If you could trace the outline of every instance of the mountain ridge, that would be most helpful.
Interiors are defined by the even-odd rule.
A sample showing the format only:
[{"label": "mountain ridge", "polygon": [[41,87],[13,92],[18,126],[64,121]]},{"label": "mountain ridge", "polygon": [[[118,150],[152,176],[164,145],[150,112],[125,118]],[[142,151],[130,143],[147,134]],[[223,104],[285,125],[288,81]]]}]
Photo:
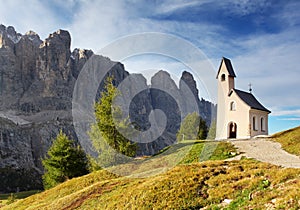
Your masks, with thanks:
[{"label": "mountain ridge", "polygon": [[[44,157],[52,141],[61,129],[73,139],[78,140],[73,124],[72,113],[72,95],[75,82],[82,69],[89,59],[96,55],[90,50],[76,48],[71,52],[70,48],[71,42],[71,36],[69,32],[64,30],[59,30],[49,35],[43,42],[38,35],[31,30],[24,35],[17,33],[13,27],[0,25],[0,120],[0,176],[5,180],[9,179],[6,175],[5,170],[16,170],[16,177],[22,177],[24,172],[17,172],[19,169],[33,171],[36,178],[37,184],[29,185],[20,182],[10,186],[1,186],[0,191],[10,192],[18,190],[28,190],[41,187],[41,175],[43,171],[40,159]],[[136,104],[133,109],[131,118],[139,122],[142,127],[147,127],[148,115],[153,108],[160,107],[168,113],[170,118],[165,137],[153,142],[141,145],[137,155],[152,155],[176,141],[176,133],[180,125],[180,118],[178,110],[166,93],[157,91],[145,91],[137,96],[135,100]],[[120,84],[129,74],[122,63],[113,61],[98,54],[99,62],[109,62],[113,66],[106,76],[114,75],[115,85]],[[200,109],[200,114],[209,124],[214,105],[197,97],[196,102]],[[197,92],[193,76],[186,71],[183,78],[192,92]],[[158,77],[153,81],[160,85],[165,85],[162,80],[168,81],[172,84],[172,79],[168,77],[166,72],[162,71]],[[87,152],[92,153],[91,143],[80,142]],[[180,92],[180,87],[172,85],[179,95],[185,95]],[[100,84],[97,99],[104,85],[104,81]],[[168,99],[161,100],[161,96]],[[140,110],[144,107],[144,111]]]}]

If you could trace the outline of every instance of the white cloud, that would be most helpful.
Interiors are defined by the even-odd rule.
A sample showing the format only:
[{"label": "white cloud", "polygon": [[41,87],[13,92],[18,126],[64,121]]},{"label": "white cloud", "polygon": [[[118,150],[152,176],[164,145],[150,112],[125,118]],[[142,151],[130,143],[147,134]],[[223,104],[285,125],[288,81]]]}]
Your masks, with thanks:
[{"label": "white cloud", "polygon": [[42,38],[47,38],[48,34],[53,32],[62,27],[60,24],[60,20],[56,18],[52,11],[47,7],[41,1],[37,0],[33,0],[29,2],[14,0],[7,1],[1,0],[0,3],[1,4],[0,11],[0,19],[3,24],[7,26],[11,25],[15,27],[18,32],[24,33],[30,30],[37,32]]},{"label": "white cloud", "polygon": [[[261,9],[268,5],[268,1],[249,1],[215,2],[210,0],[202,1],[189,1],[181,0],[177,1],[164,1],[159,6],[154,3],[147,4],[147,7],[138,7],[125,1],[84,1],[70,28],[73,36],[73,47],[91,48],[95,51],[105,46],[116,39],[129,34],[152,31],[173,33],[190,40],[208,54],[218,57],[213,59],[217,69],[221,56],[236,55],[231,58],[237,74],[237,87],[241,89],[247,90],[249,81],[253,84],[254,93],[267,108],[275,105],[283,107],[288,104],[300,106],[300,93],[296,88],[299,82],[300,74],[298,70],[298,64],[300,48],[300,44],[298,39],[299,29],[287,28],[283,31],[277,34],[268,34],[256,35],[233,39],[222,34],[220,32],[226,30],[220,25],[216,25],[200,22],[180,22],[169,20],[157,20],[148,18],[148,14],[157,14],[170,13],[180,9],[185,9],[189,7],[198,6],[205,3],[214,3],[216,7],[230,8],[231,13],[242,15],[246,15]],[[144,68],[153,69],[154,65],[146,65],[144,61],[131,64],[140,69]],[[290,6],[286,8],[278,14],[278,19],[281,16],[287,19],[292,16],[289,14]],[[173,67],[169,62],[158,65]]]},{"label": "white cloud", "polygon": [[272,114],[272,116],[293,116],[298,118],[299,116],[300,118],[300,109],[298,109],[292,110],[294,109],[286,110],[276,110],[276,108]]},{"label": "white cloud", "polygon": [[[128,5],[125,4],[125,1],[105,1],[85,1],[81,4],[80,9],[74,17],[74,19],[72,23],[69,27],[72,32],[74,45],[78,46],[82,48],[90,48],[96,51],[101,48],[123,35],[127,35],[131,33],[138,28],[145,27],[146,23],[142,20],[138,22],[143,22],[143,24],[135,24],[129,20],[133,14],[128,13],[129,10]],[[135,23],[138,21],[134,21]]]},{"label": "white cloud", "polygon": [[216,8],[221,8],[225,10],[229,13],[230,13],[241,16],[248,15],[248,14],[256,12],[269,5],[270,5],[270,2],[266,0],[236,0],[226,1],[204,0],[200,0],[202,1],[196,0],[166,0],[159,3],[157,11],[159,14],[170,13],[171,13],[181,9],[187,9],[189,8],[202,6],[206,4],[210,4],[214,6]]},{"label": "white cloud", "polygon": [[300,93],[298,88],[300,75],[298,64],[300,48],[300,43],[284,42],[286,36],[294,35],[291,33],[290,35],[286,34],[281,34],[274,38],[266,36],[251,40],[253,44],[248,48],[247,53],[243,54],[232,59],[233,64],[236,70],[237,76],[237,86],[241,88],[246,88],[250,81],[253,85],[254,92],[269,106],[275,105],[280,106],[288,106],[286,105],[300,106]]},{"label": "white cloud", "polygon": [[278,120],[291,121],[300,121],[300,117],[298,118],[286,118],[280,119]]},{"label": "white cloud", "polygon": [[168,0],[164,1],[159,5],[157,9],[157,13],[162,14],[167,13],[171,13],[177,10],[182,9],[189,7],[196,6],[196,5],[198,6],[204,4],[208,2],[211,2],[211,0],[204,0],[200,1],[196,0],[193,1],[189,0],[176,0],[178,1],[171,0]]},{"label": "white cloud", "polygon": [[287,4],[282,8],[282,12],[276,15],[276,18],[281,20],[282,24],[286,26],[296,26],[300,24],[300,15],[299,11],[300,3],[299,1],[294,1],[296,2],[291,2]]},{"label": "white cloud", "polygon": [[[275,34],[249,36],[235,39],[225,36],[221,31],[227,30],[221,25],[217,25],[201,22],[179,22],[172,20],[157,20],[152,17],[156,15],[174,12],[178,10],[200,6],[206,3],[212,4],[217,8],[230,8],[229,12],[243,16],[255,12],[268,5],[268,1],[233,0],[229,2],[208,0],[200,1],[190,1],[184,0],[155,2],[125,1],[86,0],[82,1],[70,0],[65,1],[53,0],[56,6],[68,11],[76,6],[76,12],[66,24],[53,11],[39,0],[32,0],[29,5],[17,0],[4,1],[0,0],[4,6],[0,8],[0,18],[5,25],[14,25],[18,31],[24,33],[31,29],[40,34],[43,39],[58,29],[67,27],[72,34],[72,48],[78,47],[92,49],[96,52],[101,48],[121,37],[133,33],[150,32],[165,32],[175,34],[191,41],[209,55],[217,69],[219,64],[221,57],[230,55],[237,74],[237,87],[241,89],[247,89],[249,82],[253,83],[254,93],[261,102],[268,107],[275,106],[284,107],[288,105],[300,106],[300,92],[298,87],[300,75],[298,64],[300,48],[299,29],[295,26],[299,23],[298,2],[286,4],[278,13],[275,18],[287,26],[282,32]],[[136,68],[150,68],[141,63],[135,63]],[[167,62],[159,65],[173,68],[177,68],[171,64]]]},{"label": "white cloud", "polygon": [[95,1],[87,0],[82,3],[78,12],[74,17],[73,23],[68,27],[72,33],[73,39],[73,46],[76,47],[93,49],[95,51],[107,45],[120,37],[135,33],[150,32],[162,32],[175,34],[196,42],[207,49],[214,48],[215,44],[214,39],[217,35],[217,31],[221,29],[220,26],[204,23],[180,22],[169,20],[158,20],[151,17],[161,14],[167,11],[172,11],[189,6],[202,4],[204,2],[194,1],[191,2],[187,1],[164,1],[160,4],[149,3],[146,7],[145,4],[139,3],[142,7],[136,4],[130,3],[127,1]]}]

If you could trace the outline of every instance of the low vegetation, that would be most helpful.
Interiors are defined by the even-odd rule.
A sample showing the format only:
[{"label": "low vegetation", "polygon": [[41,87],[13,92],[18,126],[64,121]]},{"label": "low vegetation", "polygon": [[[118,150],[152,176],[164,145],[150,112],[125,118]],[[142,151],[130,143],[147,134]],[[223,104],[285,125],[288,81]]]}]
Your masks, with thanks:
[{"label": "low vegetation", "polygon": [[[197,144],[197,140],[193,145],[189,151],[180,162],[181,164],[185,164],[201,162],[207,160],[221,160],[225,159],[230,158],[236,155],[236,150],[232,144],[228,142],[211,142],[199,141]],[[180,144],[188,144],[189,141],[186,141],[182,143]]]},{"label": "low vegetation", "polygon": [[[133,172],[137,177],[140,173],[143,176],[151,175],[153,171],[157,174],[157,170],[164,169],[165,166],[171,164],[171,165],[196,163],[202,160],[214,159],[213,160],[219,159],[223,159],[231,157],[235,154],[235,149],[230,143],[224,142],[218,143],[214,142],[196,141],[184,141],[184,142],[173,145],[167,148],[159,154],[153,157],[140,160],[137,160],[135,163],[123,164],[121,170]],[[63,197],[74,191],[90,186],[90,185],[100,181],[110,180],[111,178],[115,179],[117,176],[101,170],[91,174],[86,178],[82,177],[83,180],[79,179],[76,183],[77,189],[66,187],[64,191]],[[71,179],[68,183],[71,181],[71,186],[75,179]],[[56,199],[55,195],[52,199]],[[202,152],[204,149],[206,152]],[[185,154],[182,156],[179,154]],[[16,198],[19,199],[18,195]],[[55,187],[54,189],[59,189]],[[61,189],[58,191],[62,191]]]},{"label": "low vegetation", "polygon": [[300,169],[283,169],[269,164],[257,162],[253,160],[243,159],[245,160],[228,162],[220,161],[208,161],[200,163],[185,164],[179,165],[167,172],[152,177],[142,178],[132,178],[118,177],[103,170],[78,178],[70,180],[54,188],[13,203],[13,204],[2,209],[199,209],[205,207],[208,209],[266,209],[270,208],[285,209],[298,209],[300,205],[298,201],[300,193]]},{"label": "low vegetation", "polygon": [[40,192],[41,191],[33,190],[31,191],[27,191],[15,193],[0,194],[0,208],[5,205],[7,205],[11,204],[16,201],[16,200],[25,198]]},{"label": "low vegetation", "polygon": [[277,133],[272,136],[272,140],[279,142],[282,146],[283,149],[292,154],[299,155],[300,155],[300,127],[296,127],[296,128],[291,129],[278,133]]},{"label": "low vegetation", "polygon": [[[177,161],[177,165],[168,171],[152,176],[145,176],[141,178],[125,177],[116,175],[104,170],[100,170],[87,175],[69,180],[51,189],[29,197],[25,199],[15,201],[9,205],[4,206],[3,209],[199,209],[203,208],[208,209],[300,209],[300,169],[288,169],[250,159],[243,158],[238,161],[227,161],[221,160],[234,156],[236,152],[234,147],[230,143],[224,142],[219,143],[200,141],[184,141],[170,147],[153,157],[137,161],[145,164],[136,164],[130,163],[122,166],[132,169],[135,174],[145,174],[145,170],[155,166],[160,166],[167,162]],[[296,141],[296,146],[300,128],[295,129],[274,135],[273,139],[279,141],[286,141],[290,138]],[[178,154],[185,152],[184,157],[179,158]]]}]

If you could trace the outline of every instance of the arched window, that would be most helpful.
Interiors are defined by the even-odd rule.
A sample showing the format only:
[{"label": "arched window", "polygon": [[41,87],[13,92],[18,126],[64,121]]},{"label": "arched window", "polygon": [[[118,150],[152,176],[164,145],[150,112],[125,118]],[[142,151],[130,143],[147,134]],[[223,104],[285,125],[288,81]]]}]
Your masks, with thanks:
[{"label": "arched window", "polygon": [[235,111],[236,109],[236,105],[234,101],[233,100],[230,104],[230,111]]},{"label": "arched window", "polygon": [[253,120],[253,130],[256,131],[257,130],[257,126],[256,123],[257,125],[256,121],[256,117],[254,115]]},{"label": "arched window", "polygon": [[261,119],[261,131],[265,131],[265,120],[262,116]]},{"label": "arched window", "polygon": [[226,74],[222,74],[221,77],[221,81],[225,81],[226,76],[224,75]]}]

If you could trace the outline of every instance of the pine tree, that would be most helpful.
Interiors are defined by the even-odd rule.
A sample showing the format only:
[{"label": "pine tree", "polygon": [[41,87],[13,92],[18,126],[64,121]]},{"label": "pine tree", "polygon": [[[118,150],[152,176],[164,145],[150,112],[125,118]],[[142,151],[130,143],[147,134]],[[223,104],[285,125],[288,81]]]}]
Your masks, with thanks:
[{"label": "pine tree", "polygon": [[45,170],[45,174],[43,176],[43,180],[44,188],[47,189],[51,188],[69,179],[87,174],[88,172],[88,161],[86,156],[83,150],[79,146],[75,146],[74,141],[70,140],[62,131],[60,131],[47,153],[47,157],[41,161],[43,165]]},{"label": "pine tree", "polygon": [[98,160],[101,166],[108,166],[115,165],[122,162],[122,158],[118,159],[119,155],[117,154],[122,154],[133,158],[136,154],[137,145],[129,141],[123,134],[118,131],[121,129],[125,130],[130,126],[131,126],[128,119],[119,121],[118,120],[122,115],[121,109],[117,106],[113,106],[113,102],[116,97],[120,94],[117,88],[113,84],[113,77],[108,77],[105,84],[105,90],[101,93],[101,97],[99,101],[95,105],[95,110],[96,124],[92,125],[90,130],[89,135],[93,143],[94,147],[97,151],[99,155]]},{"label": "pine tree", "polygon": [[203,140],[207,138],[208,130],[208,128],[206,124],[205,120],[203,120],[200,116],[199,119],[199,123],[198,136],[197,134],[198,139]]},{"label": "pine tree", "polygon": [[187,115],[182,122],[179,130],[177,134],[177,140],[180,141],[185,140],[204,139],[207,137],[207,129],[206,122],[195,112],[194,112]]},{"label": "pine tree", "polygon": [[215,139],[216,135],[216,120],[214,119],[211,123],[208,134],[207,138],[213,140]]},{"label": "pine tree", "polygon": [[186,140],[190,140],[197,139],[198,132],[199,126],[199,117],[197,113],[195,112],[188,114],[183,120],[181,124],[180,128],[177,134],[177,140],[179,141]]}]

